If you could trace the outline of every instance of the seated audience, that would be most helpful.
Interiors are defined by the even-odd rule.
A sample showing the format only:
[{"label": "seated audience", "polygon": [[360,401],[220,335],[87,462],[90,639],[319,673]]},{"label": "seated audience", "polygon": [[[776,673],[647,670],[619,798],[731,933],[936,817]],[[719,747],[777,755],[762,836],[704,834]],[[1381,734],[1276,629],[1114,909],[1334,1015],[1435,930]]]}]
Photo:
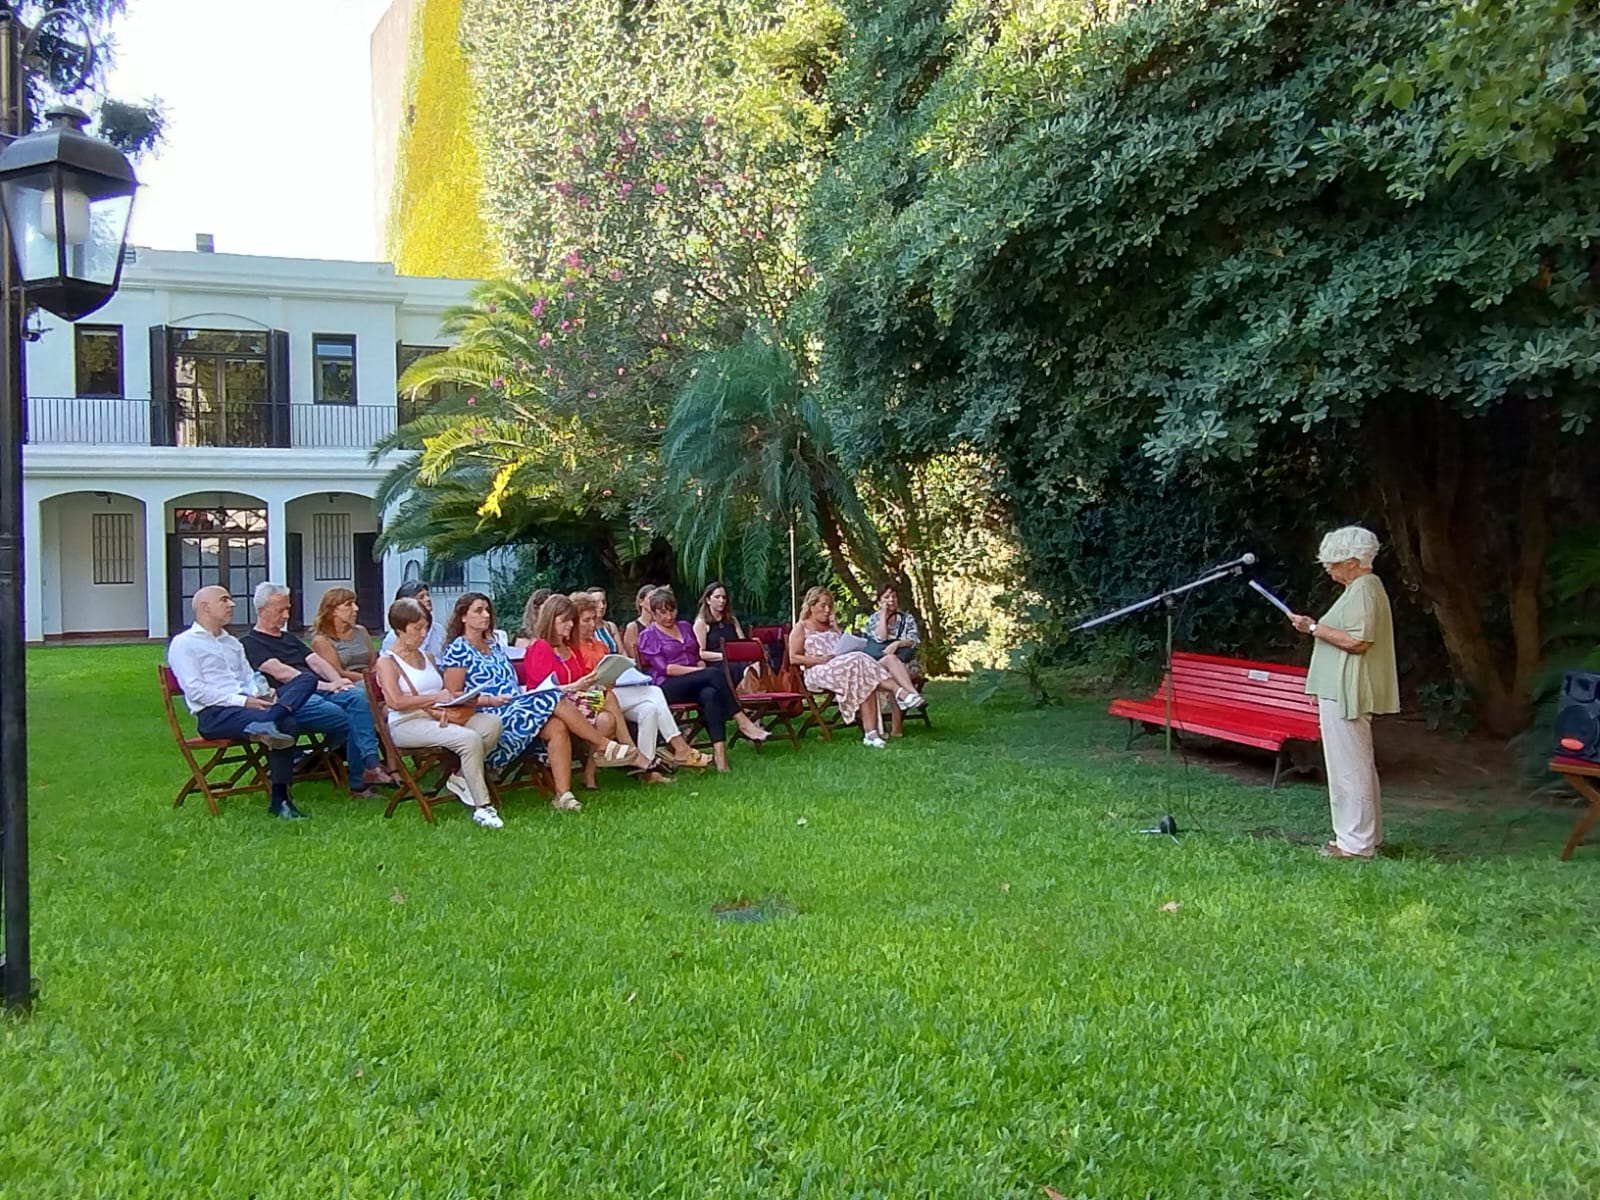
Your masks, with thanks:
[{"label": "seated audience", "polygon": [[316,691],[300,710],[296,722],[302,731],[319,733],[344,746],[349,785],[352,795],[369,796],[372,785],[393,783],[393,779],[381,765],[377,738],[363,686],[352,682],[286,628],[292,600],[288,587],[266,580],[255,588],[256,623],[240,640],[249,664],[275,684],[286,684],[307,671],[317,679]]},{"label": "seated audience", "polygon": [[[421,648],[437,660],[442,655],[445,643],[443,624],[436,619],[428,586],[420,580],[406,580],[397,587],[394,600],[413,599],[421,606],[429,622],[429,628]],[[386,633],[379,652],[386,652],[393,646],[396,636],[392,629]]]},{"label": "seated audience", "polygon": [[[835,650],[841,632],[835,620],[833,595],[826,588],[814,587],[806,595],[797,623],[789,636],[789,660],[802,668],[805,685],[814,692],[830,692],[836,697],[843,720],[850,723],[859,711],[864,745],[874,748],[885,748],[876,693],[890,693],[903,708],[910,709],[924,703],[916,689],[898,685],[886,664],[860,651],[838,654]],[[896,664],[903,673],[904,664],[895,659]]]},{"label": "seated audience", "polygon": [[745,736],[759,743],[769,735],[741,709],[723,670],[701,663],[699,645],[691,625],[678,619],[675,596],[670,588],[653,588],[645,602],[651,623],[640,631],[637,641],[638,657],[670,703],[690,702],[697,705],[713,744],[713,758],[719,772],[728,770],[726,751],[726,723],[731,717]]},{"label": "seated audience", "polygon": [[638,653],[637,646],[640,633],[652,623],[649,611],[649,596],[655,589],[655,585],[647,584],[639,589],[636,595],[636,617],[622,630],[622,653],[634,659],[639,665],[641,670],[647,670]]},{"label": "seated audience", "polygon": [[311,627],[311,650],[332,666],[346,679],[354,683],[362,683],[373,661],[373,640],[366,628],[356,622],[358,611],[357,597],[352,589],[334,586],[323,593]]},{"label": "seated audience", "polygon": [[202,737],[252,740],[267,746],[270,785],[269,813],[285,819],[298,820],[306,817],[293,803],[290,795],[297,713],[316,692],[317,676],[304,672],[274,691],[268,688],[262,695],[239,640],[226,631],[236,603],[224,588],[209,585],[196,592],[191,602],[195,624],[172,638],[166,657]]},{"label": "seated audience", "polygon": [[437,662],[421,647],[431,626],[430,618],[415,599],[399,599],[390,606],[387,622],[396,635],[393,644],[380,656],[374,671],[384,699],[390,736],[398,748],[413,749],[436,747],[452,752],[460,762],[459,772],[447,777],[446,787],[471,809],[474,822],[482,827],[501,828],[503,823],[496,810],[483,772],[488,749],[496,745],[502,733],[501,719],[492,710],[477,709],[463,725],[441,720],[436,706],[452,699],[456,694],[446,689]]},{"label": "seated audience", "polygon": [[702,650],[702,660],[708,662],[722,662],[721,645],[728,640],[741,640],[746,636],[731,608],[727,589],[723,583],[713,582],[703,591],[694,623],[694,631]]},{"label": "seated audience", "polygon": [[[623,713],[609,689],[597,683],[577,652],[578,612],[572,601],[566,596],[553,595],[543,604],[536,622],[535,637],[518,667],[519,678],[525,687],[533,688],[552,676],[557,686],[602,735],[635,749]],[[582,780],[585,787],[593,791],[597,785],[595,760],[592,754],[584,757]],[[653,767],[635,772],[648,783],[666,782],[665,777]]]},{"label": "seated audience", "polygon": [[[642,753],[668,769],[678,766],[703,768],[712,764],[709,757],[691,747],[683,736],[661,689],[652,684],[616,685],[611,691],[626,719],[637,728],[636,743]],[[614,653],[600,637],[597,626],[599,607],[591,591],[576,593],[569,597],[578,613],[578,630],[574,640],[576,651],[585,671],[592,671],[607,654]],[[660,741],[668,742],[673,752],[670,756],[657,748]]]},{"label": "seated audience", "polygon": [[446,689],[456,696],[473,689],[482,689],[473,704],[501,717],[501,736],[485,758],[487,767],[500,769],[528,752],[547,758],[557,791],[551,806],[564,811],[576,811],[582,807],[571,791],[572,738],[600,749],[605,765],[649,765],[637,751],[624,744],[604,738],[559,690],[521,693],[513,664],[493,635],[495,616],[491,600],[481,592],[465,592],[457,600],[446,627],[447,646],[440,663]]},{"label": "seated audience", "polygon": [[622,633],[615,624],[607,618],[608,600],[606,591],[602,587],[594,586],[585,590],[597,603],[597,617],[595,636],[607,646],[609,653],[622,653]]}]

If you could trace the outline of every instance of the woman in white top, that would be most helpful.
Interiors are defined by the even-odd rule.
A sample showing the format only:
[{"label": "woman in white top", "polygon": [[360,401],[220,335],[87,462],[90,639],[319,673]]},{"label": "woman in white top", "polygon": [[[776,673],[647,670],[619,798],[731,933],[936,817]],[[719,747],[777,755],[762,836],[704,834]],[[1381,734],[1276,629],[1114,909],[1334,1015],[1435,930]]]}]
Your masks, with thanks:
[{"label": "woman in white top", "polygon": [[391,605],[387,618],[396,638],[374,667],[387,709],[390,736],[398,748],[442,748],[455,754],[460,761],[460,772],[446,780],[448,789],[472,809],[474,823],[497,829],[504,824],[494,808],[484,775],[484,756],[501,738],[501,718],[480,708],[464,725],[442,724],[422,710],[452,699],[434,659],[421,647],[430,630],[429,618],[417,601],[402,598]]}]

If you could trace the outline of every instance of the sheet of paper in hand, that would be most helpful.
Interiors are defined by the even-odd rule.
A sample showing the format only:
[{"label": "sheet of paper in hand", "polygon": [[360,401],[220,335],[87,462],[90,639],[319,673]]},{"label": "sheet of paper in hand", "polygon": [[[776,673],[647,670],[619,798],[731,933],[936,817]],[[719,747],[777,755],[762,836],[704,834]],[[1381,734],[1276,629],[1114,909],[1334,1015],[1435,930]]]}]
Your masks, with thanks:
[{"label": "sheet of paper in hand", "polygon": [[843,654],[862,651],[866,649],[867,643],[864,639],[848,632],[843,632],[839,637],[834,650],[834,654]]},{"label": "sheet of paper in hand", "polygon": [[638,686],[649,686],[653,684],[652,678],[635,667],[631,667],[620,674],[615,682],[615,686],[621,687]]},{"label": "sheet of paper in hand", "polygon": [[548,675],[533,688],[523,688],[523,694],[545,691],[555,691],[560,688],[553,672]]},{"label": "sheet of paper in hand", "polygon": [[484,688],[478,687],[465,692],[451,700],[439,703],[438,707],[472,706],[477,697],[484,693]]},{"label": "sheet of paper in hand", "polygon": [[633,660],[621,654],[607,654],[599,660],[592,672],[597,682],[606,685],[614,685],[628,670],[637,670]]}]

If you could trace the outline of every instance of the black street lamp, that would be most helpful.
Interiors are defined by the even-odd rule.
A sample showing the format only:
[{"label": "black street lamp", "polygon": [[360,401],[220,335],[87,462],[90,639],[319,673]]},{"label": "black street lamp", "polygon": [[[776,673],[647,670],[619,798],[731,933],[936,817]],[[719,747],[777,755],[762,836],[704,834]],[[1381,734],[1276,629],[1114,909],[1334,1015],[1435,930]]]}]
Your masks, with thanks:
[{"label": "black street lamp", "polygon": [[[27,308],[37,306],[72,322],[102,307],[117,290],[136,179],[129,163],[116,149],[83,133],[84,113],[68,108],[51,111],[52,126],[24,136],[24,71],[31,35],[24,41],[11,0],[0,0],[0,139],[9,142],[0,154],[0,204],[10,236],[0,240],[0,503],[0,905],[4,926],[4,957],[0,964],[0,997],[7,1008],[28,1008],[32,999],[29,923],[23,518],[23,330]],[[76,14],[59,10],[44,15],[38,28],[60,19],[83,26]],[[94,50],[90,44],[78,82],[86,78]]]}]

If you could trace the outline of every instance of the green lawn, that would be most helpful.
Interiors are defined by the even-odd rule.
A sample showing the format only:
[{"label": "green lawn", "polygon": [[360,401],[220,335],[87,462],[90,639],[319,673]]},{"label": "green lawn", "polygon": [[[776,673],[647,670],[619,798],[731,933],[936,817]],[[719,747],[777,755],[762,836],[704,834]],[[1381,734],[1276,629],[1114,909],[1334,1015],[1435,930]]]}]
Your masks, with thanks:
[{"label": "green lawn", "polygon": [[[1161,770],[1120,754],[1122,729],[1089,700],[1036,712],[1008,693],[973,709],[955,684],[934,687],[936,724],[875,755],[854,739],[734,753],[734,773],[650,790],[617,778],[579,815],[558,815],[519,793],[500,832],[477,829],[451,804],[435,826],[312,786],[296,793],[313,821],[278,824],[255,799],[171,809],[181,770],[157,707],[150,647],[40,651],[30,661],[35,962],[43,997],[32,1018],[0,1023],[0,1197],[51,1197],[1042,1197],[1046,1186],[1068,1197],[1587,1197],[1600,1190],[1600,846],[1556,862],[1569,813],[1402,810],[1389,823],[1401,855],[1363,864],[1326,862],[1289,838],[1245,833],[1268,826],[1311,839],[1326,832],[1320,789],[1247,787],[1197,768],[1176,782],[1174,808],[1206,829],[1175,843],[1130,832],[1163,809]],[[742,898],[768,902],[765,922],[721,921],[712,908]]]}]

